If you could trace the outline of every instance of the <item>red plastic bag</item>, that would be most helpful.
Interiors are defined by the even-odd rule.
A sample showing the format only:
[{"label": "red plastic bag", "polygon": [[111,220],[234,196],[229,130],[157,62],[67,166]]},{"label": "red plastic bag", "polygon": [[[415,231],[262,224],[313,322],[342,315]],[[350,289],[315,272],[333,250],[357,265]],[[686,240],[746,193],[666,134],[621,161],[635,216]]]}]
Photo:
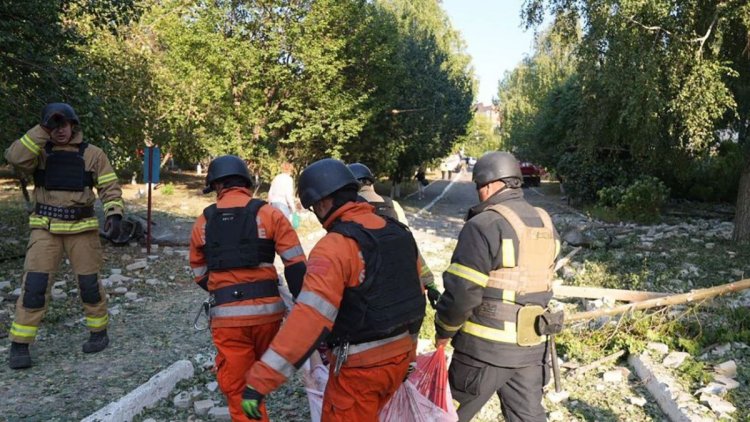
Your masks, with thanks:
[{"label": "red plastic bag", "polygon": [[444,348],[440,346],[435,352],[418,356],[415,370],[396,392],[393,397],[380,413],[380,422],[426,422],[430,421],[445,422],[453,422],[458,420],[448,384],[448,371]]}]

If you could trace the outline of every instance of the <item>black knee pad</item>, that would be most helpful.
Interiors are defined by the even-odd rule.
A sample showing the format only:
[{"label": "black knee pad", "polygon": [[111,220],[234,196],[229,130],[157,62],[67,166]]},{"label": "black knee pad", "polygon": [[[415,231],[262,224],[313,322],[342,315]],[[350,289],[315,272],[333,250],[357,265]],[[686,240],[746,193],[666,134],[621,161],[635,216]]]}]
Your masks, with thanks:
[{"label": "black knee pad", "polygon": [[26,275],[25,287],[24,287],[22,303],[23,307],[29,309],[39,309],[44,307],[45,303],[45,298],[49,277],[49,273],[29,272]]},{"label": "black knee pad", "polygon": [[98,274],[90,274],[86,275],[78,275],[78,279],[82,302],[88,304],[95,304],[101,302],[101,297],[98,284]]}]

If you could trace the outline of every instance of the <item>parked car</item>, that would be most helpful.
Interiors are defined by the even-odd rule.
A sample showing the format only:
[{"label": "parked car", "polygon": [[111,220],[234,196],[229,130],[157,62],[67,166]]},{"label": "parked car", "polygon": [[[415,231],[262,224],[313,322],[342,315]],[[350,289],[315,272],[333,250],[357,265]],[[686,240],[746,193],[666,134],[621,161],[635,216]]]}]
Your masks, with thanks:
[{"label": "parked car", "polygon": [[541,179],[543,171],[542,168],[532,163],[524,161],[520,163],[521,168],[521,172],[523,176],[523,181],[524,187],[533,186],[540,186]]}]

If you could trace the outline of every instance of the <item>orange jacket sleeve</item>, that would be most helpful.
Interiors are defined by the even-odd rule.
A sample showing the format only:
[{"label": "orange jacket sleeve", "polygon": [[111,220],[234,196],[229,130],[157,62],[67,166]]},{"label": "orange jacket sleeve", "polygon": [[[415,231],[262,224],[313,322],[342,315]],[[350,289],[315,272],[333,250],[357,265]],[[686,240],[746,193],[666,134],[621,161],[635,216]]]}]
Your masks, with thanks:
[{"label": "orange jacket sleeve", "polygon": [[247,384],[262,394],[266,395],[277,388],[293,375],[331,330],[336,319],[345,288],[359,283],[359,279],[364,270],[364,263],[361,258],[356,242],[339,234],[329,233],[313,249],[307,262],[307,270],[301,292],[287,320],[260,361],[255,363],[246,376]]},{"label": "orange jacket sleeve", "polygon": [[297,234],[288,220],[281,211],[267,204],[260,209],[259,214],[262,219],[269,222],[267,237],[274,239],[276,252],[281,258],[285,268],[284,271],[285,278],[294,297],[296,298],[300,292],[306,269],[306,258]]},{"label": "orange jacket sleeve", "polygon": [[190,266],[194,276],[194,280],[199,286],[205,290],[208,290],[208,278],[207,263],[203,251],[203,247],[205,244],[205,229],[206,221],[204,216],[202,213],[196,220],[193,226],[191,233],[189,252],[189,258]]}]

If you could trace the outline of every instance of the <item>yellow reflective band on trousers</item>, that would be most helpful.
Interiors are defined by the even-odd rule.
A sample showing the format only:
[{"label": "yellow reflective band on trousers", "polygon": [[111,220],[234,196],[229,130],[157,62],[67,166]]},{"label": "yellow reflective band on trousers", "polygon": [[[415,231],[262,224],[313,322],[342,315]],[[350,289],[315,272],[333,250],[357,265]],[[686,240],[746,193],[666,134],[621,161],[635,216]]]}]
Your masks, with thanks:
[{"label": "yellow reflective band on trousers", "polygon": [[483,287],[486,287],[489,276],[471,268],[454,262],[450,265],[446,271],[447,272],[479,285]]},{"label": "yellow reflective band on trousers", "polygon": [[113,172],[105,174],[99,176],[97,180],[97,187],[101,187],[103,185],[117,180],[117,175]]},{"label": "yellow reflective band on trousers", "polygon": [[502,252],[502,266],[506,268],[511,268],[516,267],[516,261],[514,244],[512,239],[502,239],[502,246],[501,244]]},{"label": "yellow reflective band on trousers", "polygon": [[27,135],[24,135],[20,140],[23,146],[25,147],[31,152],[35,155],[39,155],[41,152],[41,148],[35,144],[33,140]]},{"label": "yellow reflective band on trousers", "polygon": [[50,233],[75,233],[93,229],[97,229],[100,225],[96,217],[90,218],[72,222],[66,222],[58,221],[50,223],[49,228]]},{"label": "yellow reflective band on trousers", "polygon": [[33,339],[37,336],[38,327],[22,325],[15,322],[13,322],[10,331],[10,335],[24,338]]},{"label": "yellow reflective band on trousers", "polygon": [[106,326],[108,323],[108,314],[103,315],[105,316],[99,317],[85,317],[87,327],[92,328],[100,328]]},{"label": "yellow reflective band on trousers", "polygon": [[461,327],[461,325],[457,326],[451,326],[442,321],[436,314],[435,320],[436,324],[447,331],[449,331],[453,332],[458,331]]}]

